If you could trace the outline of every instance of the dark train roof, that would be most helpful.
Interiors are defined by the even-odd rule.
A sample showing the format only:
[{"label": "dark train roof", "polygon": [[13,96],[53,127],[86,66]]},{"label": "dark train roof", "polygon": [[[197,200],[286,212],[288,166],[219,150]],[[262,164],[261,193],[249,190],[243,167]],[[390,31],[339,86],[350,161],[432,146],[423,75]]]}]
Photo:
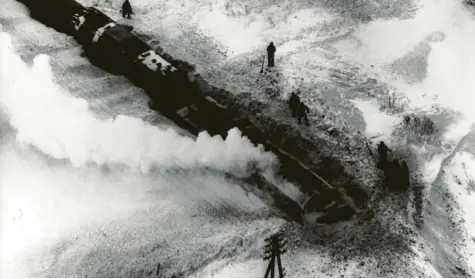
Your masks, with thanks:
[{"label": "dark train roof", "polygon": [[116,41],[120,43],[121,47],[126,50],[132,55],[137,55],[137,56],[146,51],[151,50],[150,46],[128,31],[125,26],[119,25],[110,28],[105,32],[103,36],[107,36]]},{"label": "dark train roof", "polygon": [[87,12],[88,20],[88,24],[92,24],[91,23],[97,28],[97,25],[104,25],[108,23],[114,22],[111,18],[97,9],[93,7],[90,7],[85,10],[86,14]]}]

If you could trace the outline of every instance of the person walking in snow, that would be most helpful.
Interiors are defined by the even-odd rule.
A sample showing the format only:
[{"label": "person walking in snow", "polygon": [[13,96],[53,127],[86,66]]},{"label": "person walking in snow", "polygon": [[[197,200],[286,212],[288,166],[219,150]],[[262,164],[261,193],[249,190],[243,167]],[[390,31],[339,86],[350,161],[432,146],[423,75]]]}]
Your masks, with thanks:
[{"label": "person walking in snow", "polygon": [[297,113],[298,123],[301,124],[301,119],[303,118],[305,122],[306,125],[309,126],[309,122],[307,113],[311,112],[310,111],[308,107],[303,102],[299,102]]},{"label": "person walking in snow", "polygon": [[128,18],[129,19],[131,18],[131,14],[133,13],[131,5],[129,1],[130,0],[125,0],[122,6],[122,14],[124,18]]},{"label": "person walking in snow", "polygon": [[390,189],[395,190],[399,190],[403,188],[403,183],[402,170],[398,160],[397,159],[393,159],[392,166],[387,167],[392,174],[391,175],[390,185],[391,183]]},{"label": "person walking in snow", "polygon": [[387,162],[387,151],[392,152],[385,144],[382,140],[379,145],[377,151],[378,149],[379,157],[380,159],[378,163],[378,167],[383,170]]},{"label": "person walking in snow", "polygon": [[293,92],[292,92],[288,103],[289,105],[290,110],[291,108],[291,113],[292,117],[296,117],[297,115],[298,106],[300,102],[300,99],[298,95]]},{"label": "person walking in snow", "polygon": [[276,47],[274,45],[272,41],[267,48],[268,62],[268,67],[274,67],[274,55],[276,51]]}]

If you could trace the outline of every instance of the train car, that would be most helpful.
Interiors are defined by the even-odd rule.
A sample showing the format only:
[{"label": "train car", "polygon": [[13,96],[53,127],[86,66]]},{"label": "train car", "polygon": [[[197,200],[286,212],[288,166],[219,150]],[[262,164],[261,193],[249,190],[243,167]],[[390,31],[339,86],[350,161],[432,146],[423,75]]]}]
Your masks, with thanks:
[{"label": "train car", "polygon": [[128,31],[123,27],[114,23],[110,23],[98,29],[94,35],[91,48],[101,57],[99,58],[102,62],[112,68],[110,71],[125,75],[132,74],[132,77],[143,76],[142,81],[150,80],[151,77],[158,75],[156,71],[149,69],[143,63],[136,64],[139,56],[144,53],[151,51],[150,47]]},{"label": "train car", "polygon": [[95,64],[108,71],[115,74],[127,76],[135,85],[145,89],[154,103],[168,103],[165,109],[173,110],[182,107],[185,102],[188,98],[175,94],[180,91],[181,95],[185,95],[189,90],[186,86],[189,82],[184,73],[176,73],[177,69],[159,55],[149,46],[133,34],[127,26],[117,24],[107,16],[95,8],[87,8],[82,11],[74,15],[73,23],[77,31],[76,37],[83,45],[89,57]]},{"label": "train car", "polygon": [[109,26],[116,23],[112,19],[100,11],[93,7],[87,8],[83,7],[82,9],[76,11],[70,20],[71,26],[74,30],[74,38],[84,47],[88,47],[92,44],[95,37],[101,27],[103,30],[105,26]]},{"label": "train car", "polygon": [[233,120],[226,107],[218,102],[210,96],[205,96],[203,103],[203,110],[207,115],[208,128],[206,129],[212,134],[216,134],[220,135],[225,139],[227,135],[227,131],[237,126],[233,126]]},{"label": "train car", "polygon": [[74,31],[69,23],[71,19],[74,14],[81,11],[84,7],[80,4],[75,1],[61,0],[50,0],[45,3],[45,1],[33,0],[18,0],[29,7],[31,17],[52,27],[56,30],[60,32],[72,35]]}]

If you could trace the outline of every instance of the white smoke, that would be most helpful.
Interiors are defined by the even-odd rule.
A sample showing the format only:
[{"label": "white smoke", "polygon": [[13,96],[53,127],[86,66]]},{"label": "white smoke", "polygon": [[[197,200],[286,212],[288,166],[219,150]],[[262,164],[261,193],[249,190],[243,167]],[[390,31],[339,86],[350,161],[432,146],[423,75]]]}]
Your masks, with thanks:
[{"label": "white smoke", "polygon": [[179,167],[184,168],[207,167],[245,177],[251,170],[266,171],[277,166],[277,157],[269,152],[265,152],[262,146],[255,146],[235,128],[229,131],[225,141],[219,136],[212,137],[206,132],[200,133],[196,140],[178,135],[174,130],[157,128],[136,118],[120,115],[114,119],[100,120],[95,118],[84,99],[73,97],[55,83],[48,56],[42,54],[35,57],[31,66],[26,64],[14,50],[9,35],[5,33],[0,33],[0,104],[9,117],[9,122],[18,131],[17,140],[24,144],[28,144],[57,159],[69,159],[74,166],[81,166],[89,163],[102,164],[122,164],[146,172],[152,167]]}]

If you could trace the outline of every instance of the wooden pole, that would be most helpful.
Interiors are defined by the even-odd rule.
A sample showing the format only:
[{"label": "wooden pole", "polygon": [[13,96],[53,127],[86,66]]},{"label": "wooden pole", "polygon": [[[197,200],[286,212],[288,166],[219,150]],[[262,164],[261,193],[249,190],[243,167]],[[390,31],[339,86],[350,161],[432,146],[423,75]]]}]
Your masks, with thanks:
[{"label": "wooden pole", "polygon": [[279,273],[280,278],[284,278],[282,266],[281,261],[280,255],[278,252],[277,257],[277,261]]},{"label": "wooden pole", "polygon": [[270,271],[272,267],[272,258],[268,265],[264,278],[268,278]]},{"label": "wooden pole", "polygon": [[267,256],[263,259],[270,259],[264,278],[275,278],[275,263],[277,259],[277,261],[279,276],[280,278],[284,278],[284,272],[281,260],[280,255],[286,252],[284,248],[287,242],[283,241],[281,244],[282,236],[283,235],[277,234],[266,239],[267,244],[266,247],[266,252]]},{"label": "wooden pole", "polygon": [[272,254],[271,267],[271,278],[275,278],[275,255],[273,250]]}]

